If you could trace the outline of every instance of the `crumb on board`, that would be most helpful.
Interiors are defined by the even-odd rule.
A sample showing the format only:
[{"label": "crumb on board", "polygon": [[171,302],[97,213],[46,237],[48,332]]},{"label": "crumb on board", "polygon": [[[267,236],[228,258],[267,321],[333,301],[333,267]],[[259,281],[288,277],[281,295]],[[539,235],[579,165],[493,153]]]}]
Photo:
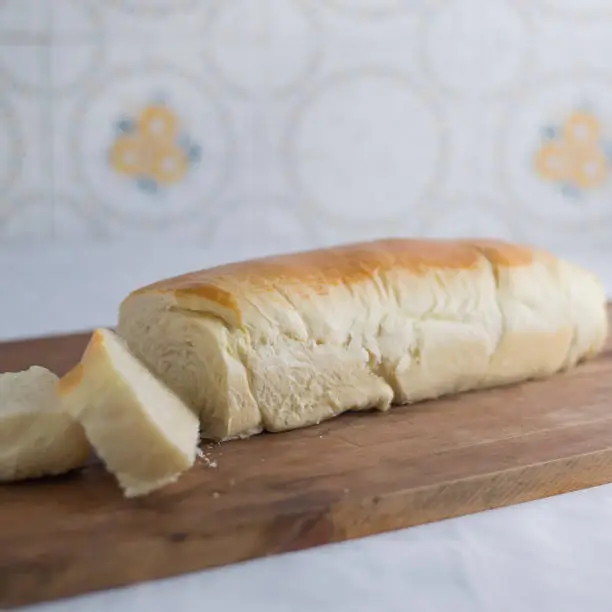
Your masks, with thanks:
[{"label": "crumb on board", "polygon": [[[211,460],[210,456],[204,450],[197,446],[196,453],[197,457],[202,460],[203,464],[212,469],[217,468],[218,464],[217,460]],[[211,446],[207,444],[207,448],[211,448]]]},{"label": "crumb on board", "polygon": [[221,495],[220,494],[218,491],[213,491],[212,493],[212,497],[216,499],[217,498]]}]

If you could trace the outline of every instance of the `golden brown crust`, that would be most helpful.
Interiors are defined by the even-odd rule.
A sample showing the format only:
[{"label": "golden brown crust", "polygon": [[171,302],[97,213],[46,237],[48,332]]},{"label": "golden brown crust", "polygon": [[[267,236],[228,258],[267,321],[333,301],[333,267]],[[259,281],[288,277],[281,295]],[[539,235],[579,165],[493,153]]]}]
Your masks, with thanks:
[{"label": "golden brown crust", "polygon": [[[532,264],[534,257],[534,250],[523,245],[512,244],[494,240],[478,239],[480,240],[470,240],[468,243],[482,253],[493,265],[511,268]],[[539,254],[544,257],[553,257],[549,254],[540,250]]]},{"label": "golden brown crust", "polygon": [[57,386],[58,392],[61,396],[69,393],[79,385],[83,377],[83,367],[81,363],[79,363],[75,366],[60,379]]},{"label": "golden brown crust", "polygon": [[105,344],[105,339],[103,333],[98,329],[93,331],[90,339],[85,351],[85,354],[98,352]]},{"label": "golden brown crust", "polygon": [[86,347],[82,357],[81,361],[77,364],[59,380],[57,389],[60,395],[65,395],[70,393],[80,385],[84,375],[84,368],[83,363],[89,354],[98,352],[104,343],[104,337],[100,330],[94,330]]},{"label": "golden brown crust", "polygon": [[178,296],[204,298],[232,310],[237,308],[234,294],[223,287],[225,278],[237,282],[246,281],[253,290],[271,289],[277,284],[301,284],[316,292],[327,293],[330,287],[340,284],[349,285],[370,279],[377,273],[396,269],[409,271],[414,274],[424,274],[434,269],[473,269],[481,263],[483,254],[493,264],[510,267],[528,265],[533,261],[534,251],[528,247],[492,240],[386,239],[298,253],[268,257],[224,265],[183,275],[160,281],[142,288],[135,293],[156,291],[173,293]]}]

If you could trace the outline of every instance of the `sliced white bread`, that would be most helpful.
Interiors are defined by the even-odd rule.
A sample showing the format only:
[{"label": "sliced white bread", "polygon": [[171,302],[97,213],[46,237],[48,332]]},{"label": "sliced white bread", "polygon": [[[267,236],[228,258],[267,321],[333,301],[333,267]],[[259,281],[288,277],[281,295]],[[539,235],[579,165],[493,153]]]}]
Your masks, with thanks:
[{"label": "sliced white bread", "polygon": [[57,388],[58,377],[47,369],[36,366],[22,372],[0,374],[0,481],[5,482],[61,474],[83,466],[90,454],[90,446],[80,424],[69,414],[62,410]]},{"label": "sliced white bread", "polygon": [[251,436],[264,430],[281,431],[315,424],[350,410],[381,409],[475,389],[494,387],[553,375],[601,352],[608,334],[606,296],[602,283],[589,271],[541,250],[495,240],[430,240],[389,239],[233,263],[164,280],[132,292],[121,305],[118,330],[136,356],[201,416],[202,437],[216,439]]},{"label": "sliced white bread", "polygon": [[64,408],[81,423],[91,444],[110,472],[114,474],[127,497],[144,495],[176,480],[181,473],[194,464],[199,437],[199,418],[172,392],[152,375],[129,351],[121,339],[110,330],[99,329],[94,332],[79,364],[60,380],[59,388]]}]

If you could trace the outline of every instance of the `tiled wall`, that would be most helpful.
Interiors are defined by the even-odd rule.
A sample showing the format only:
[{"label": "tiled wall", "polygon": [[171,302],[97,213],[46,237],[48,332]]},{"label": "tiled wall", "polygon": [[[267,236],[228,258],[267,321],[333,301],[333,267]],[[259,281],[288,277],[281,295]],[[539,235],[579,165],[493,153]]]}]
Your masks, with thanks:
[{"label": "tiled wall", "polygon": [[255,250],[277,250],[391,234],[490,234],[551,245],[612,249],[612,1],[605,0],[0,0],[0,244],[32,240],[113,239],[157,233],[214,247],[248,243]]}]

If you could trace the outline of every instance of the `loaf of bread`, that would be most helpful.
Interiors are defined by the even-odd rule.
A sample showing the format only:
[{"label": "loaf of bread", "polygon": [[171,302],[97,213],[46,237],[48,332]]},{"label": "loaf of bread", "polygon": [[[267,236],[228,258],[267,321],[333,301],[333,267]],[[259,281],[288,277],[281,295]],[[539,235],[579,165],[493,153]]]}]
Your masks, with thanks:
[{"label": "loaf of bread", "polygon": [[90,448],[82,428],[71,416],[62,410],[57,389],[58,376],[44,368],[36,366],[22,372],[0,374],[0,481],[5,482],[61,474],[83,466],[90,455]]},{"label": "loaf of bread", "polygon": [[349,410],[387,409],[393,404],[403,404],[468,390],[496,386],[554,374],[598,353],[608,333],[604,290],[593,273],[549,254],[529,247],[490,240],[455,241],[391,239],[231,264],[158,282],[131,293],[121,304],[118,331],[135,354],[200,416],[203,437],[215,439],[250,436],[263,430],[278,431],[310,425]]},{"label": "loaf of bread", "polygon": [[181,473],[194,464],[199,438],[199,423],[196,415],[173,393],[154,377],[128,350],[121,339],[109,330],[98,329],[94,332],[79,364],[61,379],[58,386],[63,407],[81,423],[90,442],[109,470],[114,474],[127,497],[143,495],[176,480]]}]

